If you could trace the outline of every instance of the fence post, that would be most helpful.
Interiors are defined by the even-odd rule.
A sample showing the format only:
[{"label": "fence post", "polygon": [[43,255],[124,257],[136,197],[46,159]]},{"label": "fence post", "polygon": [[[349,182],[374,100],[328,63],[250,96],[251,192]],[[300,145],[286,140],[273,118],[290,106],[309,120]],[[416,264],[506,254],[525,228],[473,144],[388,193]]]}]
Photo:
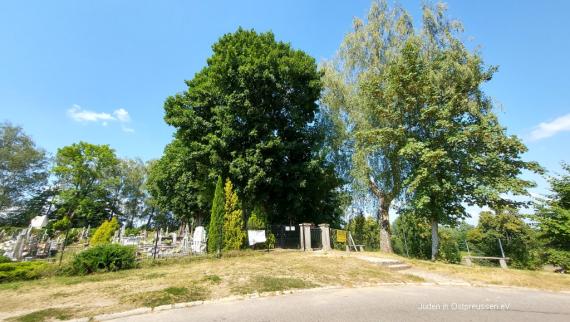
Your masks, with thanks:
[{"label": "fence post", "polygon": [[311,243],[311,224],[309,223],[301,223],[303,224],[299,224],[300,228],[300,233],[301,249],[304,251],[310,251],[312,250]]},{"label": "fence post", "polygon": [[319,225],[321,232],[321,236],[322,250],[325,251],[329,251],[331,250],[330,239],[330,228],[329,224],[324,224],[324,223]]}]

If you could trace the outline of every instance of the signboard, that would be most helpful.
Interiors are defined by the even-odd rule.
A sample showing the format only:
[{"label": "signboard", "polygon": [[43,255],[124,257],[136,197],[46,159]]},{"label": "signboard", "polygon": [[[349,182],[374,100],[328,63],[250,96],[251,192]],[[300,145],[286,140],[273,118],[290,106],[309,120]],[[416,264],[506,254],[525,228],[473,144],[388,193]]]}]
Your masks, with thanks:
[{"label": "signboard", "polygon": [[336,232],[336,236],[337,242],[342,243],[346,243],[347,239],[347,234],[346,230],[337,230]]}]

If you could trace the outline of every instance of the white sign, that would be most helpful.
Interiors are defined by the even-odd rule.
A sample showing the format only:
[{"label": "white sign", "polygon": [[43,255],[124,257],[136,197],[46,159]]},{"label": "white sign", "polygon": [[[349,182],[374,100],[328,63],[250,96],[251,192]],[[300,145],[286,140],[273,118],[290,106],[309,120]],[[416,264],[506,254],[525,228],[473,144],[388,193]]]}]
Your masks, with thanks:
[{"label": "white sign", "polygon": [[262,243],[266,242],[265,230],[248,230],[248,237],[249,245],[252,246],[256,244],[257,243]]},{"label": "white sign", "polygon": [[47,215],[42,215],[44,216],[37,216],[32,219],[31,224],[30,224],[32,228],[41,228],[45,227],[48,223],[48,220]]}]

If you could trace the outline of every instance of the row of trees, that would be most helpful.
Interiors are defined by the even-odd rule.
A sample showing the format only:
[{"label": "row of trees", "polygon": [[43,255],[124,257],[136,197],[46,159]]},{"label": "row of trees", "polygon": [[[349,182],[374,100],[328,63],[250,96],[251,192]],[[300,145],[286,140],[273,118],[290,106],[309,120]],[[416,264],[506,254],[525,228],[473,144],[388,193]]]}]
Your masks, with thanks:
[{"label": "row of trees", "polygon": [[[570,166],[563,164],[564,174],[550,179],[552,193],[548,198],[535,202],[535,212],[531,215],[523,215],[513,208],[505,208],[494,211],[484,211],[480,213],[478,225],[474,227],[464,223],[451,228],[445,228],[439,231],[442,241],[440,258],[447,261],[456,262],[460,261],[459,252],[469,252],[479,255],[500,257],[504,255],[511,258],[511,266],[518,268],[534,269],[541,268],[543,264],[551,264],[566,270],[570,269],[570,206],[567,202],[570,194]],[[396,252],[408,256],[420,258],[430,258],[430,231],[429,222],[423,217],[404,214],[395,220],[393,242]]]},{"label": "row of trees", "polygon": [[153,213],[153,201],[147,189],[147,180],[150,163],[146,164],[137,159],[119,159],[109,145],[95,145],[84,142],[80,142],[59,149],[54,158],[49,158],[44,150],[36,146],[30,137],[23,132],[22,128],[4,122],[0,126],[0,155],[2,180],[0,186],[0,200],[1,224],[11,226],[26,226],[35,215],[50,214],[53,219],[58,219],[60,228],[87,226],[96,227],[104,221],[116,216],[129,227],[145,219],[149,222]]},{"label": "row of trees", "polygon": [[[512,195],[525,195],[533,183],[519,178],[522,171],[544,172],[537,163],[524,161],[521,156],[527,149],[517,137],[508,135],[493,111],[493,102],[480,88],[493,77],[497,67],[485,65],[479,52],[470,50],[461,42],[461,25],[447,17],[445,5],[423,6],[422,26],[414,27],[412,18],[401,6],[389,7],[385,1],[374,1],[366,20],[355,19],[353,30],[347,34],[335,58],[318,68],[314,58],[284,42],[276,41],[273,34],[240,29],[236,32],[222,36],[212,47],[213,53],[206,66],[187,82],[187,90],[165,99],[165,121],[176,129],[175,136],[159,160],[145,164],[139,161],[120,161],[108,146],[95,146],[83,142],[58,150],[52,172],[56,183],[41,196],[52,195],[57,216],[82,224],[100,222],[115,215],[131,224],[139,215],[167,225],[174,220],[199,224],[217,223],[211,212],[215,204],[216,178],[226,178],[233,182],[243,221],[255,211],[270,223],[328,222],[334,227],[342,224],[342,215],[351,198],[361,194],[374,196],[380,249],[392,252],[389,211],[394,208],[405,218],[413,218],[429,225],[431,238],[430,258],[438,258],[440,225],[453,225],[467,217],[466,205],[488,206],[499,213],[522,204],[511,199]],[[43,164],[20,171],[26,179]],[[48,177],[39,171],[37,183]],[[9,190],[2,190],[2,196],[10,195]],[[36,157],[43,161],[41,150]]]}]

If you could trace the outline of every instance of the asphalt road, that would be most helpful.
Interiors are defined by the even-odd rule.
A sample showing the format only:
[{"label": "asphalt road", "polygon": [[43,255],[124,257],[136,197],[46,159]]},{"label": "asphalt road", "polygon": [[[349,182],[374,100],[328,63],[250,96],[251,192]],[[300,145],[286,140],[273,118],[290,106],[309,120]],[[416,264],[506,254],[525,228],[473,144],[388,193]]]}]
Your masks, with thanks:
[{"label": "asphalt road", "polygon": [[124,318],[119,321],[300,321],[484,321],[570,321],[570,294],[507,288],[497,288],[457,286],[404,285],[345,289],[311,290],[293,294],[248,299],[229,302],[216,302],[188,308],[175,309]]}]

